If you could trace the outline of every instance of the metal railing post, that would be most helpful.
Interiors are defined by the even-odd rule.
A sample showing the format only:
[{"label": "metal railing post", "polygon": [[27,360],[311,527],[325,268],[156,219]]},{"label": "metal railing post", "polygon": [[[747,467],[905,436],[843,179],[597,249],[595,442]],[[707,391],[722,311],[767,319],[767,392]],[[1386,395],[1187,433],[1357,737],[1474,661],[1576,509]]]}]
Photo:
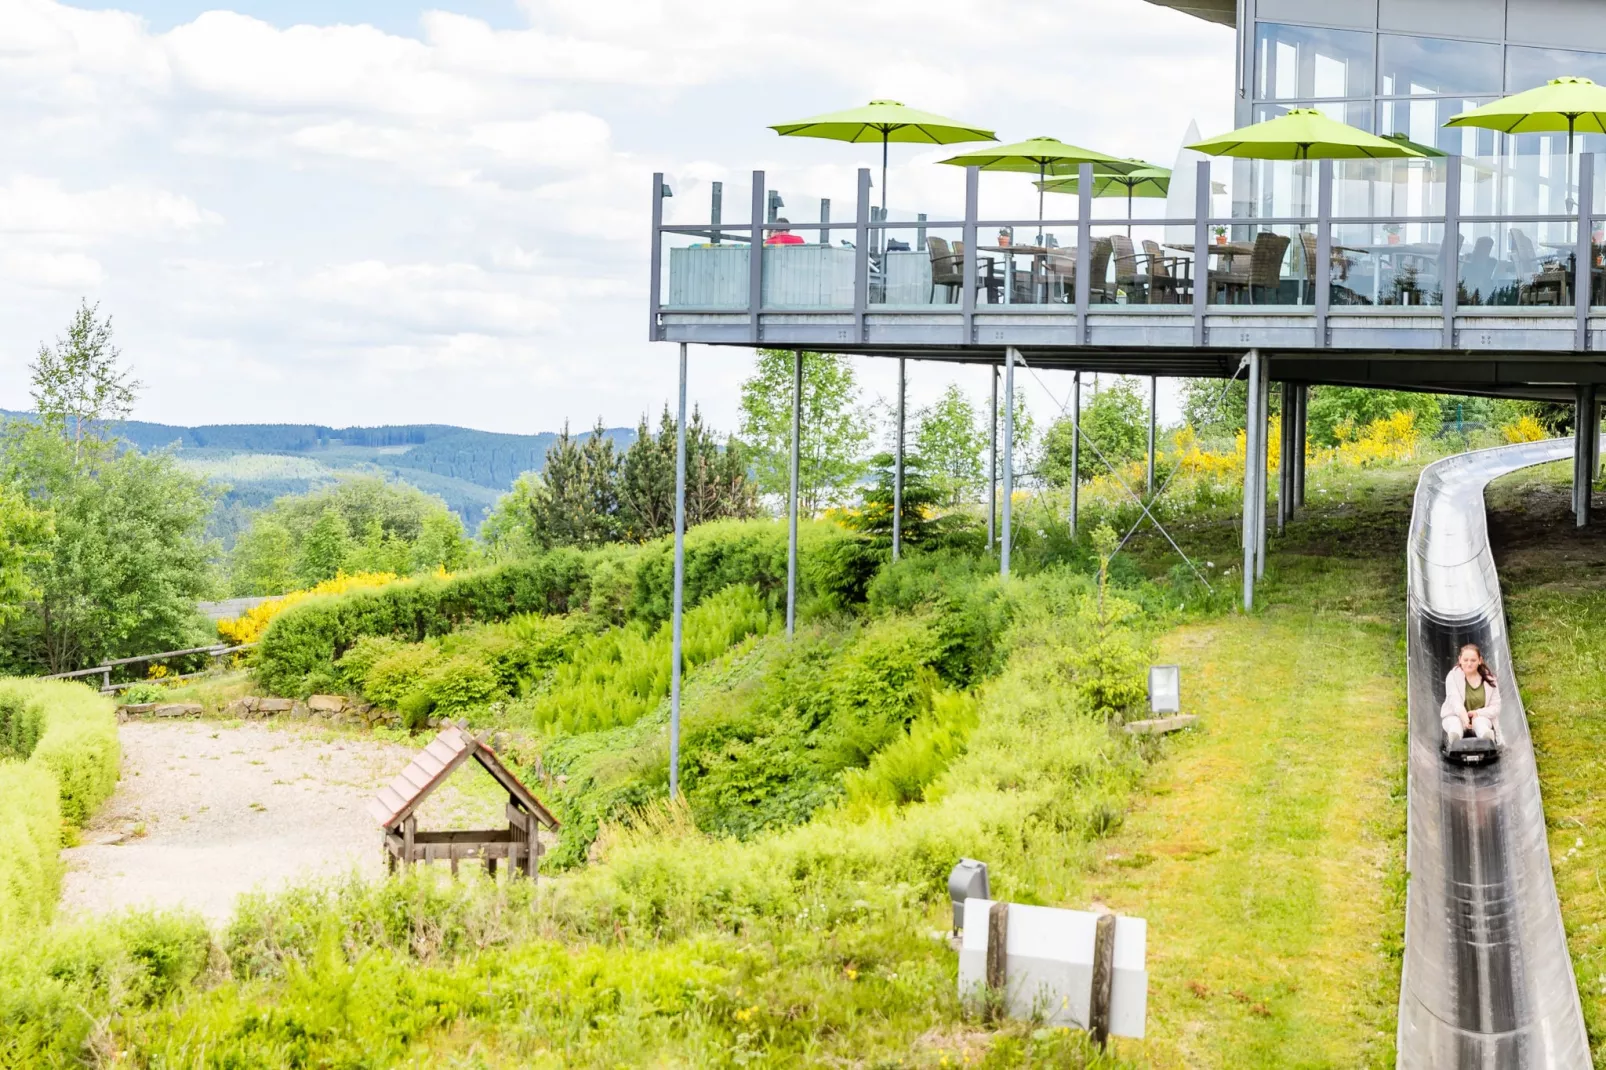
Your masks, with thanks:
[{"label": "metal railing post", "polygon": [[989,411],[988,452],[988,496],[987,537],[988,552],[993,552],[997,546],[997,487],[998,467],[997,458],[998,436],[998,407],[999,379],[997,366],[993,364],[990,368],[991,376],[991,391]]},{"label": "metal railing post", "polygon": [[1316,325],[1316,346],[1323,349],[1329,345],[1328,319],[1330,309],[1331,289],[1332,236],[1331,231],[1332,207],[1333,163],[1331,159],[1323,158],[1318,163],[1316,262],[1310,269],[1314,294]]},{"label": "metal railing post", "polygon": [[863,343],[866,333],[866,317],[869,300],[869,255],[871,206],[870,201],[871,176],[869,169],[861,168],[858,173],[855,237],[855,288],[854,293],[855,341]]},{"label": "metal railing post", "polygon": [[675,524],[672,639],[672,693],[669,753],[669,797],[675,798],[678,791],[678,778],[681,702],[685,564],[684,560],[686,463],[687,344],[683,342],[679,348],[679,375],[677,421],[675,496]]},{"label": "metal railing post", "polygon": [[[964,346],[975,344],[974,316],[975,312],[975,297],[978,284],[976,247],[979,197],[979,166],[968,166],[966,170],[965,213],[963,227],[963,239],[962,275],[964,287],[961,297],[961,306]],[[994,390],[996,402],[996,381]]]},{"label": "metal railing post", "polygon": [[1582,352],[1589,348],[1589,316],[1593,294],[1592,274],[1593,270],[1593,154],[1585,153],[1578,157],[1578,217],[1575,250],[1574,276],[1576,323],[1575,350]]},{"label": "metal railing post", "polygon": [[1078,202],[1077,253],[1075,277],[1075,294],[1078,344],[1087,345],[1089,338],[1089,312],[1091,301],[1091,260],[1092,240],[1091,229],[1093,180],[1091,163],[1083,163],[1078,166]]},{"label": "metal railing post", "polygon": [[901,514],[903,498],[905,440],[906,360],[900,355],[897,360],[896,432],[894,466],[894,489],[892,523],[892,561],[898,561],[901,553]]},{"label": "metal railing post", "polygon": [[663,199],[664,177],[662,172],[655,172],[653,178],[651,245],[649,290],[650,298],[649,341],[660,340],[659,316],[661,304]]},{"label": "metal railing post", "polygon": [[750,341],[755,347],[761,343],[761,320],[763,285],[763,262],[764,238],[763,227],[765,204],[765,171],[753,171],[752,176],[751,215],[751,231],[749,247],[749,297]]},{"label": "metal railing post", "polygon": [[1443,348],[1453,349],[1455,345],[1455,324],[1459,299],[1460,277],[1460,211],[1461,157],[1452,155],[1446,159],[1445,217],[1444,244],[1441,256],[1441,312],[1443,319]]},{"label": "metal railing post", "polygon": [[1209,161],[1199,160],[1196,167],[1196,180],[1193,275],[1193,343],[1197,348],[1205,345],[1205,316],[1209,294],[1209,225],[1211,180]]},{"label": "metal railing post", "polygon": [[711,185],[711,207],[710,220],[711,224],[710,237],[711,245],[721,245],[722,233],[720,226],[722,219],[723,181],[713,181]]},{"label": "metal railing post", "polygon": [[829,227],[831,210],[831,200],[827,198],[821,198],[819,207],[820,233],[819,243],[828,247],[831,243]]}]

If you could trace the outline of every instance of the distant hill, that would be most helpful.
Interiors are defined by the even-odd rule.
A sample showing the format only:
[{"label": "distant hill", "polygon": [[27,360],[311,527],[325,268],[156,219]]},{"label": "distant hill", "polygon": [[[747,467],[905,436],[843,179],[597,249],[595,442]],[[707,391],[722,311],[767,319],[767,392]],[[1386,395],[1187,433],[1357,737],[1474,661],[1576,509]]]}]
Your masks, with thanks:
[{"label": "distant hill", "polygon": [[[441,497],[475,531],[496,499],[524,472],[541,470],[548,447],[558,438],[555,432],[522,435],[487,432],[452,425],[420,424],[336,428],[313,424],[225,424],[188,427],[130,420],[119,427],[118,435],[140,450],[172,449],[183,466],[228,486],[213,521],[213,533],[229,544],[249,513],[282,495],[300,493],[349,475],[382,475]],[[622,449],[635,440],[634,428],[609,428],[604,431]],[[26,417],[30,414],[0,410],[0,418]]]}]

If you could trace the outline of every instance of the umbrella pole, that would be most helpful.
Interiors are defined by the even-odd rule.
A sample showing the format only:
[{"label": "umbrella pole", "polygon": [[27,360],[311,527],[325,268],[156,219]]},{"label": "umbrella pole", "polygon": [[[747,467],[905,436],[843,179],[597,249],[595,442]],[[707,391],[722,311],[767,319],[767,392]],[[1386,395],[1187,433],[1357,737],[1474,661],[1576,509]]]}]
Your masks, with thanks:
[{"label": "umbrella pole", "polygon": [[887,184],[889,131],[884,129],[883,134],[882,201],[881,205],[883,221],[885,221],[887,205]]},{"label": "umbrella pole", "polygon": [[1037,240],[1036,244],[1040,247],[1046,244],[1043,232],[1044,206],[1044,192],[1043,185],[1046,180],[1046,165],[1045,161],[1039,161],[1039,172],[1040,176],[1038,185],[1039,191],[1039,212]]},{"label": "umbrella pole", "polygon": [[1129,239],[1131,238],[1132,216],[1133,184],[1130,182],[1125,183],[1128,192],[1127,201],[1127,223],[1126,234]]}]

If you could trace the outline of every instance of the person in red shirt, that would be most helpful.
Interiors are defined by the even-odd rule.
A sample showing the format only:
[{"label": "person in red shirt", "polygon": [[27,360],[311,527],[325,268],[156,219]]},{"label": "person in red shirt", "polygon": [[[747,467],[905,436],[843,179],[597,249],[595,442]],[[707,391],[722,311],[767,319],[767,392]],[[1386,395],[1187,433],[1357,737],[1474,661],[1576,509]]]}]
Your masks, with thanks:
[{"label": "person in red shirt", "polygon": [[777,217],[773,222],[764,243],[766,245],[779,245],[804,244],[804,240],[801,236],[793,234],[789,231],[789,220],[783,217]]}]

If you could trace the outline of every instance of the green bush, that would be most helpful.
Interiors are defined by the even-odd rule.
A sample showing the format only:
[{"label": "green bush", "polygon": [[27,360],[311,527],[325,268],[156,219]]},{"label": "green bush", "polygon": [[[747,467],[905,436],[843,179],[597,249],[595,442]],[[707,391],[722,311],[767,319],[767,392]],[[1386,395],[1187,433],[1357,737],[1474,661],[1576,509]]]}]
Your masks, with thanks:
[{"label": "green bush", "polygon": [[1005,597],[993,557],[944,550],[909,555],[877,572],[866,593],[867,605],[874,615],[930,609],[932,624],[943,646],[934,666],[946,681],[964,688],[998,671],[1001,654],[998,644],[1008,625],[1010,603]]},{"label": "green bush", "polygon": [[167,688],[162,683],[148,681],[136,683],[122,690],[119,697],[122,703],[129,704],[141,704],[161,701],[166,695]]},{"label": "green bush", "polygon": [[69,681],[0,680],[0,736],[6,757],[0,758],[0,935],[17,925],[31,925],[47,920],[53,910],[60,877],[59,853],[63,822],[79,827],[114,790],[121,761],[112,702],[82,684]]},{"label": "green bush", "polygon": [[579,605],[587,595],[588,563],[586,555],[574,549],[557,549],[526,560],[443,578],[432,577],[398,582],[381,587],[310,599],[273,618],[255,654],[255,673],[264,687],[277,694],[306,694],[309,675],[324,673],[363,637],[389,637],[414,642],[449,633],[467,624],[500,621],[520,613],[561,613]]},{"label": "green bush", "polygon": [[977,723],[976,699],[972,694],[948,691],[935,694],[931,714],[912,723],[906,735],[890,743],[875,754],[866,768],[849,770],[843,779],[849,803],[900,805],[923,800],[927,786],[937,779],[964,750],[970,733]]},{"label": "green bush", "polygon": [[[569,660],[557,666],[546,691],[534,697],[528,706],[529,715],[538,725],[559,727],[572,734],[631,724],[657,705],[670,690],[672,631],[667,622],[654,629],[637,620],[588,638],[574,649]],[[711,596],[684,615],[682,653],[685,666],[694,667],[719,656],[750,635],[765,633],[773,621],[756,588],[739,584]]]}]

